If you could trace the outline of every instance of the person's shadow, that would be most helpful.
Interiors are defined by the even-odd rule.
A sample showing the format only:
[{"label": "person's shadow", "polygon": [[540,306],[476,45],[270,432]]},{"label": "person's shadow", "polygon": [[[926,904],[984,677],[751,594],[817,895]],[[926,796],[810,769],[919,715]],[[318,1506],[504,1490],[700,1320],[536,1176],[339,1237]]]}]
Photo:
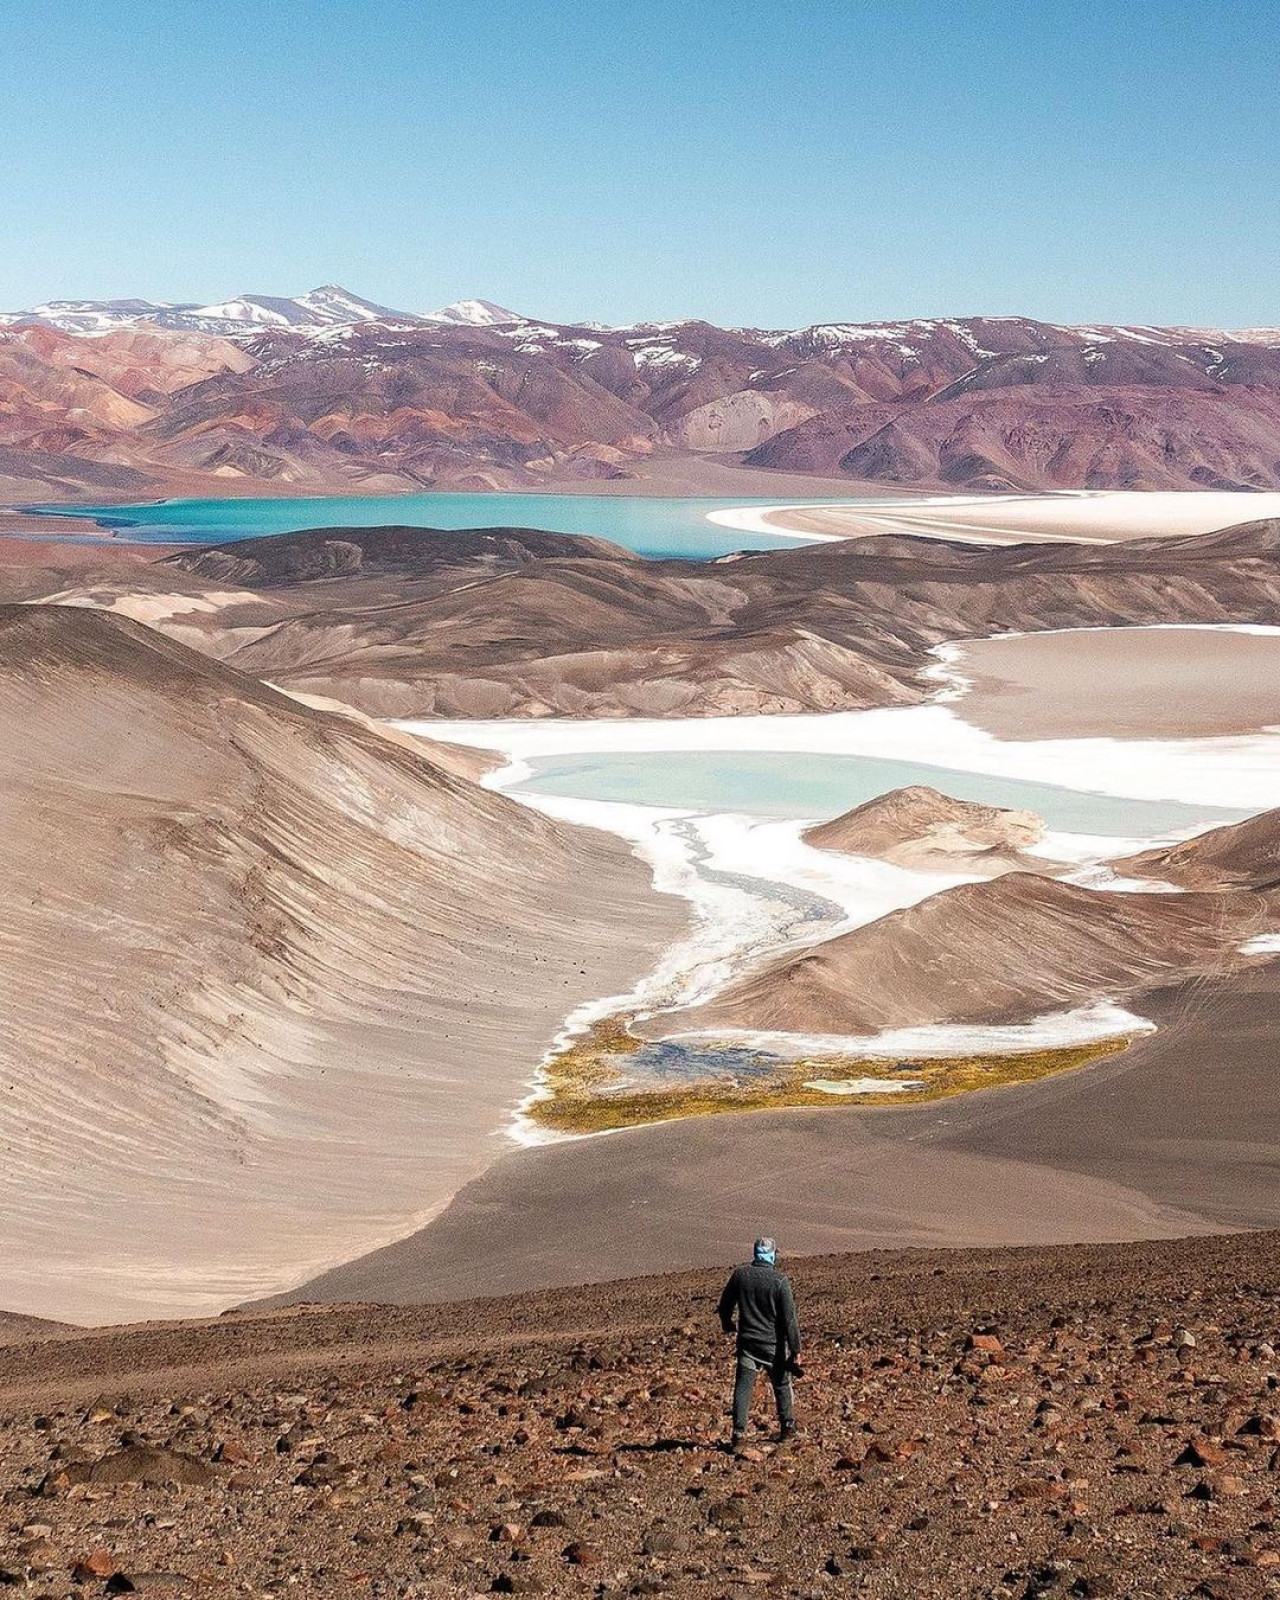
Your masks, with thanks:
[{"label": "person's shadow", "polygon": [[690,1450],[705,1451],[715,1447],[702,1440],[693,1440],[668,1437],[664,1437],[647,1444],[637,1443],[619,1445],[617,1453],[662,1454]]}]

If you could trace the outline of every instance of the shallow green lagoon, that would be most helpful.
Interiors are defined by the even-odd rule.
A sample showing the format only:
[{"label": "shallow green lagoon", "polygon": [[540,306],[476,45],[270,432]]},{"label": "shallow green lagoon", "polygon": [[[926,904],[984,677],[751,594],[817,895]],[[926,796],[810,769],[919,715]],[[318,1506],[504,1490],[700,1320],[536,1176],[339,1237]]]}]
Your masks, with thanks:
[{"label": "shallow green lagoon", "polygon": [[516,791],[713,812],[731,811],[772,818],[821,818],[834,816],[885,793],[909,785],[927,785],[959,799],[1034,811],[1056,831],[1134,838],[1158,837],[1202,825],[1238,821],[1248,812],[1204,805],[1138,800],[910,762],[853,755],[693,751],[559,756],[531,760],[532,776],[514,787]]}]

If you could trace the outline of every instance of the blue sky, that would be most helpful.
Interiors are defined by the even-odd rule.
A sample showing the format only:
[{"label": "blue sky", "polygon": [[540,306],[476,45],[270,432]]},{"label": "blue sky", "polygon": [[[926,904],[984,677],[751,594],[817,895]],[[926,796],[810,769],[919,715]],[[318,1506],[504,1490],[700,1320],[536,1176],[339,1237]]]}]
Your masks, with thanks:
[{"label": "blue sky", "polygon": [[762,326],[928,314],[1031,314],[1053,319],[1251,324],[1280,322],[1279,8],[1273,3],[1087,0],[844,0],[626,0],[458,0],[131,0],[127,6],[52,0],[38,14],[11,1],[0,109],[0,307],[17,308],[49,297],[122,295],[208,300],[244,291],[294,293],[329,280],[410,310],[475,293],[554,320],[687,316]]}]

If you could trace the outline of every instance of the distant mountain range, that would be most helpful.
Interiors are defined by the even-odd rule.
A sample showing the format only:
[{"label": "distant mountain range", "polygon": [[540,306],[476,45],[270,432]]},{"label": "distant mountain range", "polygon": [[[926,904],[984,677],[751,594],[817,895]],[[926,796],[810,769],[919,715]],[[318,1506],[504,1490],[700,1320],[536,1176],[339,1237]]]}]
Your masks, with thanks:
[{"label": "distant mountain range", "polygon": [[212,305],[130,299],[108,300],[56,300],[20,312],[0,313],[0,325],[48,325],[71,333],[96,333],[146,322],[169,328],[233,337],[259,332],[264,328],[286,328],[304,331],[376,321],[407,325],[440,323],[473,326],[486,326],[522,320],[516,314],[485,300],[462,300],[430,313],[406,313],[365,299],[335,285],[325,285],[292,298],[246,294]]},{"label": "distant mountain range", "polygon": [[316,491],[389,492],[426,487],[539,487],[579,479],[645,479],[656,460],[701,461],[756,470],[783,471],[850,483],[944,489],[1280,487],[1280,329],[1221,330],[1128,325],[1064,326],[1017,317],[826,323],[795,330],[723,329],[698,320],[620,325],[542,323],[478,298],[425,313],[398,312],[331,284],[292,298],[247,294],[211,306],[140,301],[58,301],[0,317],[0,500],[227,492],[233,480]]}]

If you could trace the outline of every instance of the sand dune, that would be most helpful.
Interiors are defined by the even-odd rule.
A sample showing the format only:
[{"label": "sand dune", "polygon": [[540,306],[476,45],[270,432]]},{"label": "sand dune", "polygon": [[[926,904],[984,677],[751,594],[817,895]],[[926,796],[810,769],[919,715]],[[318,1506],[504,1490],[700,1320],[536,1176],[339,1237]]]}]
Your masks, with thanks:
[{"label": "sand dune", "polygon": [[650,893],[647,871],[613,838],[564,828],[453,775],[365,726],[307,708],[121,618],[60,607],[0,608],[0,831],[7,866],[0,894],[4,1165],[0,1175],[0,1305],[98,1319],[219,1307],[394,1236],[433,1212],[494,1153],[491,1138],[565,1013],[578,1001],[625,986],[684,921],[679,906]]}]

